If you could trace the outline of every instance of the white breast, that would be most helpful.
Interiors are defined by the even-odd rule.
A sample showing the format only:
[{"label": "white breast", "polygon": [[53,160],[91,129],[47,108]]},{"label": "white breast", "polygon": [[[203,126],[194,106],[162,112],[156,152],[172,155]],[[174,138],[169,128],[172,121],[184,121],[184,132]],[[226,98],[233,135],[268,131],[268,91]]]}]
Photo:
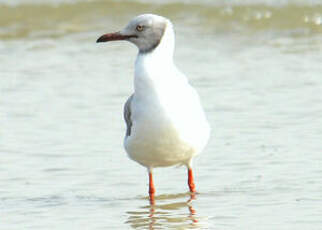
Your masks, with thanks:
[{"label": "white breast", "polygon": [[173,63],[172,57],[173,51],[173,32],[171,26],[166,31],[159,46],[151,53],[138,55],[135,66],[135,73],[134,86],[135,90],[131,106],[131,114],[132,124],[131,135],[125,138],[124,142],[125,148],[130,157],[141,164],[148,167],[168,166],[178,164],[189,164],[193,156],[201,152],[208,140],[210,129],[199,100],[199,97],[195,90],[190,86],[185,76],[179,72]]},{"label": "white breast", "polygon": [[168,65],[168,69],[164,67],[146,63],[150,61],[148,57],[144,57],[136,67],[135,84],[135,92],[131,106],[131,118],[133,123],[132,130],[132,135],[126,138],[125,143],[125,147],[130,157],[143,165],[152,167],[173,165],[178,164],[189,164],[192,157],[200,152],[204,147],[208,139],[209,133],[209,126],[199,101],[199,97],[195,91],[188,83],[185,77],[177,71],[174,65]]}]

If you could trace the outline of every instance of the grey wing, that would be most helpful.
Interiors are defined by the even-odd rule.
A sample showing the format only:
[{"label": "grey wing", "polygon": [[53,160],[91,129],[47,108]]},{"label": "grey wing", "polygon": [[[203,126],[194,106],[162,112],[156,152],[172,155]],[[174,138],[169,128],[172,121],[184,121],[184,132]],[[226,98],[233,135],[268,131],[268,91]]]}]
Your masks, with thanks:
[{"label": "grey wing", "polygon": [[125,104],[124,107],[123,116],[124,114],[124,119],[126,123],[127,127],[126,134],[126,136],[130,136],[131,134],[132,121],[131,118],[131,104],[133,97],[133,93],[128,99]]}]

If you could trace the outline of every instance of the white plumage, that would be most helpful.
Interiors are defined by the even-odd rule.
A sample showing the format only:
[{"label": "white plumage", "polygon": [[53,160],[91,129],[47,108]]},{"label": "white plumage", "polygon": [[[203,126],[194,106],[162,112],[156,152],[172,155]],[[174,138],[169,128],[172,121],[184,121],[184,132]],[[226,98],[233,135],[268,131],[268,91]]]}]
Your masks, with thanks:
[{"label": "white plumage", "polygon": [[210,130],[197,94],[195,90],[191,87],[186,78],[176,67],[173,62],[174,42],[174,33],[172,25],[170,21],[166,20],[167,26],[159,44],[152,52],[145,54],[138,54],[135,64],[135,75],[134,82],[135,90],[133,98],[130,105],[131,109],[131,116],[132,124],[131,135],[125,137],[124,142],[125,148],[131,159],[149,168],[154,167],[182,164],[190,165],[192,157],[201,152],[207,142]]},{"label": "white plumage", "polygon": [[[191,170],[192,158],[203,150],[209,138],[210,128],[201,105],[198,94],[189,83],[185,75],[180,72],[173,63],[174,41],[174,32],[172,24],[168,19],[160,16],[149,14],[145,14],[135,18],[120,32],[121,36],[127,36],[127,40],[137,45],[140,51],[137,56],[135,64],[134,93],[129,99],[125,106],[125,117],[127,122],[128,130],[127,134],[124,139],[124,144],[126,151],[131,159],[148,168],[149,172],[155,167],[171,166],[181,164],[185,165]],[[110,38],[116,35],[103,35],[110,40],[117,40]]]}]

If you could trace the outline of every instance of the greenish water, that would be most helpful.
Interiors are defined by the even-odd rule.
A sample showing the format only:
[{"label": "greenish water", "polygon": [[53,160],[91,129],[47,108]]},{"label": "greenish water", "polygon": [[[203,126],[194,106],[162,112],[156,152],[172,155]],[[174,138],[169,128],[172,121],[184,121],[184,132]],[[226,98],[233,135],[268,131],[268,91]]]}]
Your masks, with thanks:
[{"label": "greenish water", "polygon": [[[101,1],[18,1],[0,0],[0,207],[1,217],[0,229],[255,229],[320,229],[322,225],[321,215],[322,141],[322,3],[318,1],[233,1],[229,4],[225,1]],[[147,176],[144,168],[128,159],[122,146],[125,129],[122,116],[123,103],[132,92],[133,65],[137,50],[125,42],[95,44],[96,40],[102,33],[119,30],[135,15],[148,12],[160,14],[171,19],[175,26],[177,39],[175,59],[178,66],[189,78],[200,94],[212,128],[212,136],[208,146],[195,163],[196,182],[199,193],[194,201],[188,202],[185,168],[163,168],[155,170],[156,206],[150,207],[147,197]]]},{"label": "greenish water", "polygon": [[42,1],[37,4],[28,1],[12,6],[13,1],[9,1],[5,4],[0,2],[0,8],[1,12],[0,17],[0,38],[5,39],[42,38],[47,37],[54,38],[64,36],[68,34],[93,31],[105,28],[107,29],[117,27],[121,22],[125,22],[134,15],[147,12],[153,12],[158,14],[165,15],[195,29],[200,29],[215,32],[223,32],[231,30],[243,33],[246,31],[255,33],[259,31],[287,31],[294,30],[295,34],[301,35],[316,34],[321,34],[322,14],[322,4],[299,4],[300,1],[291,1],[287,4],[281,5],[280,1],[272,1],[271,4],[264,4],[253,2],[253,4],[237,4],[238,0],[233,4],[229,4],[223,0],[221,4],[211,4],[206,1],[195,1],[189,4],[182,2],[171,1],[161,4],[161,2],[153,3],[148,1],[140,3],[135,1],[90,1],[64,1],[59,4],[54,1]]}]

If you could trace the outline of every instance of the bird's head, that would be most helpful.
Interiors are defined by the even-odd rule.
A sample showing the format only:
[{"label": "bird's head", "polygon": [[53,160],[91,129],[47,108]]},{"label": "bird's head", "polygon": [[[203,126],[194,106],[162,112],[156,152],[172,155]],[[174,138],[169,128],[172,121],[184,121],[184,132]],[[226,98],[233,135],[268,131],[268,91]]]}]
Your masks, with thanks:
[{"label": "bird's head", "polygon": [[150,52],[156,48],[160,43],[166,31],[167,27],[172,27],[171,22],[167,19],[161,16],[150,14],[144,14],[136,17],[132,19],[124,29],[118,32],[110,33],[105,34],[98,38],[97,42],[105,42],[119,40],[125,40],[130,42],[136,45],[141,53],[146,53]]}]

